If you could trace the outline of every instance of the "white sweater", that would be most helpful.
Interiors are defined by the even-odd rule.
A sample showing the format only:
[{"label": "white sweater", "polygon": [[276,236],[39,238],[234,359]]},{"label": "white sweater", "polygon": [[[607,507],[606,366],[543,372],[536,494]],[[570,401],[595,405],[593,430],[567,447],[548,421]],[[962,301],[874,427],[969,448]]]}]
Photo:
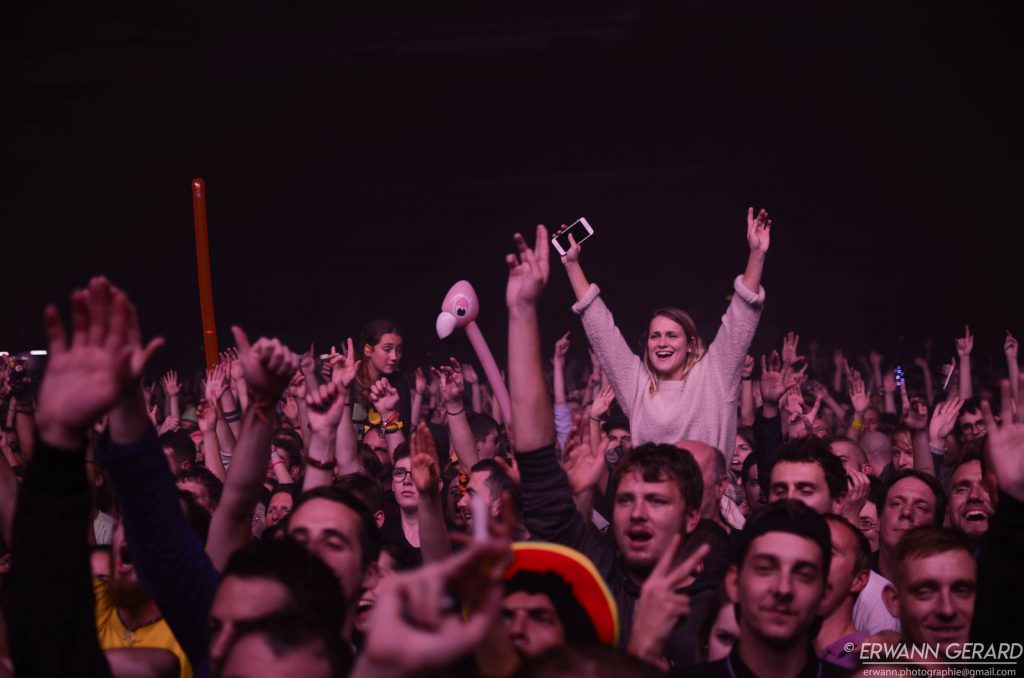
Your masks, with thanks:
[{"label": "white sweater", "polygon": [[682,440],[697,440],[711,445],[724,452],[726,460],[731,459],[735,442],[737,422],[737,400],[743,363],[757,327],[765,296],[763,287],[755,294],[746,289],[738,276],[733,284],[736,292],[723,318],[718,332],[702,359],[694,365],[682,381],[659,380],[657,393],[650,393],[651,379],[640,358],[632,351],[614,322],[612,315],[599,296],[599,288],[592,284],[586,295],[571,308],[581,317],[588,339],[612,385],[617,399],[630,421],[633,444],[640,445],[648,442],[673,444]]}]

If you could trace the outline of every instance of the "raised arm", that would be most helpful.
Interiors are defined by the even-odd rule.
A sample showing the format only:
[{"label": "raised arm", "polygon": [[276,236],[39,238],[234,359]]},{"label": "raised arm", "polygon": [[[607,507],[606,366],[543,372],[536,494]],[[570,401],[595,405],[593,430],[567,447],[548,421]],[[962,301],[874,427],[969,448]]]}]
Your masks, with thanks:
[{"label": "raised arm", "polygon": [[922,370],[925,393],[926,404],[930,407],[935,403],[935,395],[932,375],[928,360],[922,357],[914,359],[914,364]]},{"label": "raised arm", "polygon": [[590,285],[583,274],[579,263],[581,248],[570,235],[572,245],[562,259],[578,301],[572,307],[574,312],[580,315],[592,350],[605,375],[614,388],[627,417],[631,416],[631,403],[641,381],[645,376],[640,358],[635,355],[616,325],[611,313],[600,298],[600,289],[595,285]]},{"label": "raised arm", "polygon": [[432,367],[433,373],[439,384],[441,406],[445,408],[451,443],[454,448],[461,465],[466,472],[479,461],[475,438],[469,423],[464,400],[464,377],[460,363],[452,356],[449,366]]},{"label": "raised arm", "polygon": [[1007,362],[1008,374],[1012,398],[1015,403],[1019,403],[1019,379],[1020,371],[1018,361],[1018,342],[1014,336],[1007,329],[1003,347],[1005,357]]},{"label": "raised arm", "polygon": [[204,466],[214,474],[222,483],[225,479],[226,471],[221,456],[219,442],[216,430],[218,415],[218,407],[207,400],[203,400],[197,408],[197,419],[202,438]]},{"label": "raised arm", "polygon": [[416,367],[414,374],[414,388],[412,396],[410,423],[410,427],[416,427],[421,420],[424,399],[427,389],[427,379],[421,367]]},{"label": "raised arm", "polygon": [[[994,477],[998,490],[998,501],[978,557],[978,587],[971,640],[992,644],[998,641],[1017,641],[1024,636],[1024,581],[1020,576],[1020,565],[1024,557],[1024,431],[1019,402],[1015,413],[1012,398],[1012,386],[1006,379],[1000,383],[1001,421],[995,422],[989,402],[984,400],[981,405],[988,433],[988,443],[986,447],[986,474]],[[1024,390],[1024,379],[1018,378],[1018,390]]]},{"label": "raised arm", "polygon": [[753,207],[749,207],[747,218],[747,238],[750,251],[746,268],[741,280],[746,289],[756,294],[760,287],[765,258],[770,244],[770,229],[772,222],[765,210],[761,209],[755,216]]},{"label": "raised arm", "polygon": [[350,386],[354,379],[360,362],[357,358],[352,339],[348,337],[345,352],[339,353],[332,346],[332,352],[328,360],[331,382],[337,384],[344,392],[346,403],[336,430],[335,455],[338,473],[344,475],[361,472],[358,460],[358,444],[352,419],[352,402],[349,401],[351,394]]},{"label": "raised arm", "polygon": [[745,273],[734,282],[734,295],[714,339],[709,346],[705,358],[719,378],[723,395],[730,400],[735,399],[738,393],[744,361],[758,325],[764,299],[764,291],[760,285],[765,259],[770,243],[770,231],[772,223],[764,209],[760,210],[755,217],[753,208],[749,208],[747,218],[747,239],[750,252]]},{"label": "raised arm", "polygon": [[251,396],[250,406],[244,415],[239,437],[225,481],[221,500],[212,517],[207,545],[207,552],[218,571],[223,569],[232,553],[251,539],[253,513],[262,493],[262,486],[271,450],[270,442],[273,434],[276,405],[298,366],[298,358],[277,339],[262,338],[251,346],[244,330],[233,326],[232,331],[239,350],[239,357]]},{"label": "raised arm", "polygon": [[385,440],[389,450],[389,454],[393,457],[395,451],[400,444],[405,441],[404,427],[399,410],[400,395],[387,378],[382,378],[370,386],[370,398],[374,408],[379,412],[382,419],[382,426],[385,436]]},{"label": "raised arm", "polygon": [[[554,444],[553,412],[543,374],[537,306],[549,275],[549,245],[547,229],[539,224],[533,250],[529,247],[521,234],[514,235],[518,253],[507,255],[508,279],[506,290],[506,301],[509,311],[509,381],[512,416],[511,426],[518,450],[525,451],[540,449]],[[578,264],[578,246],[574,246],[576,251]]]},{"label": "raised arm", "polygon": [[748,427],[753,426],[756,415],[753,392],[753,385],[752,376],[755,363],[753,356],[747,355],[744,360],[743,369],[741,375],[740,398],[740,406],[739,425]]},{"label": "raised arm", "polygon": [[451,552],[451,545],[444,517],[444,511],[440,493],[442,484],[436,447],[432,436],[425,423],[421,423],[410,435],[410,456],[412,479],[419,493],[418,508],[418,524],[421,550],[424,562],[436,562],[448,556]]},{"label": "raised arm", "polygon": [[973,336],[970,331],[969,326],[965,326],[965,331],[964,336],[956,339],[956,348],[959,361],[959,397],[965,400],[971,398],[973,394],[973,387],[971,365],[971,353],[973,349]]},{"label": "raised arm", "polygon": [[335,450],[338,428],[346,408],[347,389],[333,381],[326,385],[312,385],[308,388],[306,397],[309,415],[310,429],[310,440],[306,463],[306,471],[302,490],[307,491],[316,487],[330,485],[334,479],[334,471],[337,464]]},{"label": "raised arm", "polygon": [[27,465],[25,482],[19,494],[14,529],[11,572],[5,582],[10,650],[17,675],[54,675],[111,676],[110,668],[98,645],[86,534],[90,520],[91,494],[84,463],[87,432],[105,414],[125,391],[139,388],[137,380],[151,352],[134,364],[126,339],[127,299],[102,279],[93,279],[88,291],[79,289],[72,296],[74,335],[69,345],[55,308],[47,308],[46,319],[50,356],[39,394],[39,443],[35,454]]},{"label": "raised arm", "polygon": [[168,371],[163,376],[161,381],[164,391],[167,417],[180,420],[180,400],[179,395],[181,389],[176,371]]}]

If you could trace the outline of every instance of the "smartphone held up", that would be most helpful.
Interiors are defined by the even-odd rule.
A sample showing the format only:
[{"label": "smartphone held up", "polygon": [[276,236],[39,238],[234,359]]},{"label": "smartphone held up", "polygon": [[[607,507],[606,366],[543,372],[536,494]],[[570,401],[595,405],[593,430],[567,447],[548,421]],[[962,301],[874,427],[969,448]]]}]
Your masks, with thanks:
[{"label": "smartphone held up", "polygon": [[570,234],[578,245],[594,234],[594,229],[585,218],[581,218],[559,231],[552,238],[552,244],[560,256],[564,256],[572,246],[569,238]]}]

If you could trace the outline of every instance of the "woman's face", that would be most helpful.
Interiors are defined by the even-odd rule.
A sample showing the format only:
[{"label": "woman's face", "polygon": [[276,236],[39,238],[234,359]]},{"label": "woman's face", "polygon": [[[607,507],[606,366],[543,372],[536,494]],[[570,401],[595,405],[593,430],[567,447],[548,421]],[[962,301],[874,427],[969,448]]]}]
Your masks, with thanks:
[{"label": "woman's face", "polygon": [[713,662],[726,658],[731,652],[739,636],[739,629],[735,613],[735,609],[733,603],[727,603],[720,610],[714,622],[709,637],[707,662]]},{"label": "woman's face", "polygon": [[731,468],[738,478],[741,473],[744,461],[753,450],[742,436],[737,435],[734,449],[734,453],[731,462]]},{"label": "woman's face", "polygon": [[392,374],[398,369],[402,354],[403,341],[401,336],[395,333],[385,333],[375,345],[371,346],[367,343],[364,347],[364,355],[370,362],[371,366],[377,374]]},{"label": "woman's face", "polygon": [[670,380],[679,379],[688,353],[688,338],[682,326],[674,321],[664,316],[655,316],[650,323],[647,338],[647,354],[649,362],[655,374],[661,379]]}]

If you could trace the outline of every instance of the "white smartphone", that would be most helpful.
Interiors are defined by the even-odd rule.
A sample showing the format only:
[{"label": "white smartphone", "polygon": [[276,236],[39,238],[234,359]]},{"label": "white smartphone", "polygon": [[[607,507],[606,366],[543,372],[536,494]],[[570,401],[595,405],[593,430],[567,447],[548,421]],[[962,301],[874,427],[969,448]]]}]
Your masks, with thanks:
[{"label": "white smartphone", "polygon": [[585,218],[581,218],[576,221],[564,229],[559,231],[552,239],[552,244],[561,256],[565,255],[571,246],[569,239],[570,233],[578,245],[594,234],[594,229]]}]

